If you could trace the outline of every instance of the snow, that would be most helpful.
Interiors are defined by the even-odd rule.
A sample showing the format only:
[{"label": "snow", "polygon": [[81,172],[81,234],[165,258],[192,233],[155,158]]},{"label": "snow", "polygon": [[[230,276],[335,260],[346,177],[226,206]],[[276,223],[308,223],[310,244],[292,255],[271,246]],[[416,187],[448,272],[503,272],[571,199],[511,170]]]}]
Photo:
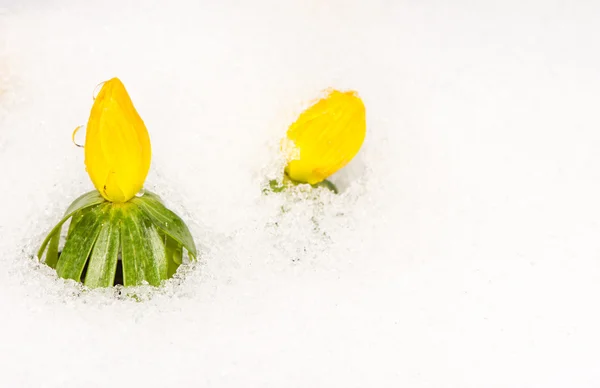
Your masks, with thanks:
[{"label": "snow", "polygon": [[[297,1],[212,2],[104,1],[100,2],[0,0],[0,163],[3,179],[0,201],[0,385],[10,387],[243,387],[591,387],[600,384],[600,316],[596,307],[600,288],[600,173],[598,95],[600,89],[599,2],[522,1]],[[93,188],[83,167],[83,152],[69,141],[73,129],[87,121],[95,85],[115,75],[122,79],[149,129],[153,147],[153,161],[146,188],[159,194],[190,226],[201,252],[201,261],[158,290],[136,289],[140,302],[111,290],[89,291],[56,278],[52,271],[30,259],[47,231],[75,197]],[[333,178],[343,191],[338,197],[324,190],[264,196],[261,188],[282,168],[277,146],[289,123],[326,87],[357,90],[367,106],[368,133],[363,149],[352,163]]]}]

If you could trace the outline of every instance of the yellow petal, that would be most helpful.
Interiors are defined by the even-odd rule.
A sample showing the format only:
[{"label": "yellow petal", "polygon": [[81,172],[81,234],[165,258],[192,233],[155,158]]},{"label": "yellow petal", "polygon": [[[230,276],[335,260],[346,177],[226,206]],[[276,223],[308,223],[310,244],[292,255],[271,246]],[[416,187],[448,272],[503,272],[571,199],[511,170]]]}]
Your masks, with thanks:
[{"label": "yellow petal", "polygon": [[366,117],[364,104],[355,92],[341,92],[333,89],[326,97],[321,99],[302,113],[296,121],[289,128],[282,148],[287,157],[288,162],[285,171],[288,176],[295,181],[313,184],[319,183],[343,167],[358,153],[366,135]]},{"label": "yellow petal", "polygon": [[85,153],[85,162],[87,171],[96,188],[107,200],[119,203],[129,201],[142,187],[150,167],[151,149],[149,136],[145,125],[135,108],[122,82],[116,77],[104,83],[94,102],[86,130]]}]

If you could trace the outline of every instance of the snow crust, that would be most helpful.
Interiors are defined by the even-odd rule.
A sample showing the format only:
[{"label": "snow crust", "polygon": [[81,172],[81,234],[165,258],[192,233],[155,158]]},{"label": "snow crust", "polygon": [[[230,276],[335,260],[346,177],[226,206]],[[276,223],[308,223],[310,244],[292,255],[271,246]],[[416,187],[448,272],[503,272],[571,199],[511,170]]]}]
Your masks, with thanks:
[{"label": "snow crust", "polygon": [[[598,93],[600,86],[598,1],[328,1],[178,2],[105,0],[100,2],[0,0],[0,312],[0,386],[15,387],[592,387],[600,385],[600,318],[597,307],[600,288],[600,177]],[[123,81],[151,134],[153,161],[146,188],[158,194],[190,225],[202,258],[159,290],[136,289],[140,303],[113,290],[85,291],[31,259],[43,237],[73,199],[93,188],[84,170],[82,151],[70,143],[71,130],[87,121],[95,85],[116,75]],[[326,87],[357,90],[367,106],[368,134],[358,158],[333,178],[342,194],[299,189],[283,195],[263,195],[263,186],[281,171],[279,141],[294,118]]]}]

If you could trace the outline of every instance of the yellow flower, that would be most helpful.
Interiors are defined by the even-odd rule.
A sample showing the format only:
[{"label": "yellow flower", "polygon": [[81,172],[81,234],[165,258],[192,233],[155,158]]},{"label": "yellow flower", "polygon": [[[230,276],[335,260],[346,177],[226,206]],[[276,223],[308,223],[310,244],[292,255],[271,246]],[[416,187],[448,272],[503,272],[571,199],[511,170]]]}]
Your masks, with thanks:
[{"label": "yellow flower", "polygon": [[283,151],[286,155],[288,164],[285,169],[286,174],[294,181],[312,184],[319,183],[346,165],[358,152],[364,140],[366,132],[366,118],[364,104],[354,91],[342,92],[333,89],[323,98],[303,112],[287,131],[287,136],[282,145]]},{"label": "yellow flower", "polygon": [[85,159],[86,169],[94,185],[104,198],[109,201],[119,203],[126,202],[141,190],[150,166],[151,154],[151,148],[149,136],[144,123],[135,108],[122,82],[116,77],[104,83],[94,102],[86,129],[85,152]]}]

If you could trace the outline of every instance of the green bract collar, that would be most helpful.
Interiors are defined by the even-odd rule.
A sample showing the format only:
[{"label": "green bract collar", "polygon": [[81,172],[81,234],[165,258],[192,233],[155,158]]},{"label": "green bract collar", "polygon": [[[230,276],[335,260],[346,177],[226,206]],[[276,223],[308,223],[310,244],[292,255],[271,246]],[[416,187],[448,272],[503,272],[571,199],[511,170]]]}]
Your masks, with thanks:
[{"label": "green bract collar", "polygon": [[[60,221],[49,233],[43,242],[37,256],[41,261],[45,253],[45,264],[56,269],[58,276],[80,282],[91,288],[115,286],[121,276],[123,286],[134,286],[146,284],[157,286],[164,280],[171,278],[183,261],[183,247],[188,253],[190,260],[196,260],[197,253],[194,241],[188,228],[180,217],[164,206],[157,195],[147,192],[124,203],[114,203],[106,200],[95,190],[79,197],[71,204]],[[69,219],[71,220],[64,245],[60,251],[59,246],[62,227]],[[116,272],[120,260],[122,265],[122,275]]]}]

